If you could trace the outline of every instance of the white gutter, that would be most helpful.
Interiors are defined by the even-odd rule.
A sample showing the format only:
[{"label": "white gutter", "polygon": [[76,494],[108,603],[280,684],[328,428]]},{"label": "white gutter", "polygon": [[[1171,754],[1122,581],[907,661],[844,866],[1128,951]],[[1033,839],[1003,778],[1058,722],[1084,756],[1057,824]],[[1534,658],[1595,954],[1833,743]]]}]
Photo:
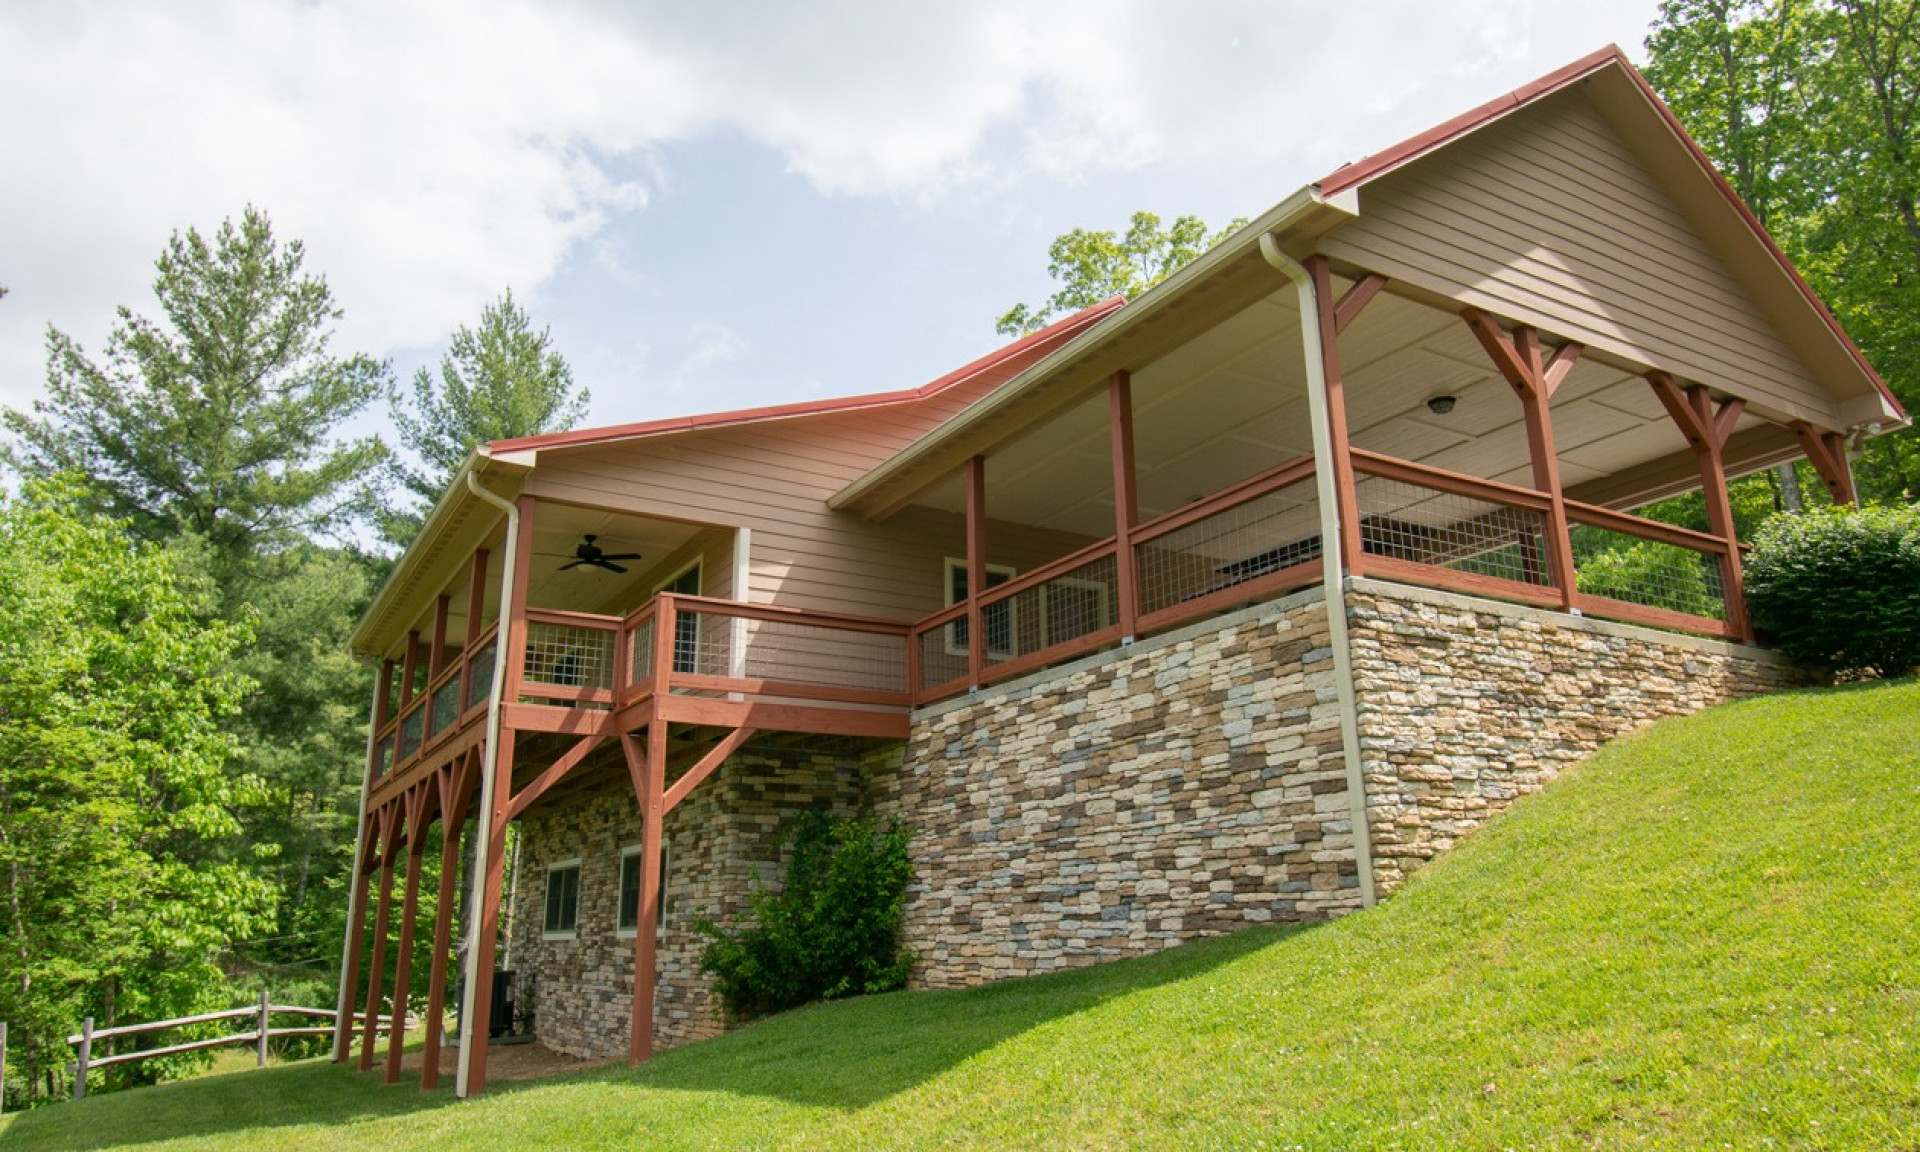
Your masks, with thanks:
[{"label": "white gutter", "polygon": [[[469,934],[476,934],[484,917],[480,902],[484,900],[496,786],[495,753],[499,745],[503,694],[506,681],[509,643],[505,624],[510,615],[516,574],[520,518],[518,506],[481,486],[472,468],[465,470],[466,485],[477,498],[502,510],[507,518],[504,545],[500,626],[496,631],[494,670],[489,696],[479,805],[474,852],[472,904],[467,920]],[[487,1043],[488,1022],[475,1020],[475,1000],[480,975],[477,970],[480,950],[470,935],[466,946],[460,1020],[460,1043],[457,1069],[456,1098],[467,1098],[476,1034],[481,1044]]]},{"label": "white gutter", "polygon": [[1298,297],[1319,508],[1326,609],[1338,697],[1350,817],[1363,908],[1377,903],[1357,716],[1357,703],[1346,609],[1337,493],[1331,464],[1333,447],[1326,399],[1327,385],[1317,295],[1309,272],[1284,252],[1268,230],[1258,237],[1263,258],[1292,281]]},{"label": "white gutter", "polygon": [[353,989],[347,985],[347,975],[353,942],[352,926],[364,920],[365,908],[360,880],[364,854],[367,809],[372,779],[372,769],[380,707],[379,672],[375,671],[375,687],[370,704],[366,750],[363,760],[363,782],[355,828],[356,839],[352,870],[350,874],[348,929],[343,940],[340,969],[340,981],[336,1007],[336,1029],[332,1058],[335,1063],[345,1060],[351,1050]]}]

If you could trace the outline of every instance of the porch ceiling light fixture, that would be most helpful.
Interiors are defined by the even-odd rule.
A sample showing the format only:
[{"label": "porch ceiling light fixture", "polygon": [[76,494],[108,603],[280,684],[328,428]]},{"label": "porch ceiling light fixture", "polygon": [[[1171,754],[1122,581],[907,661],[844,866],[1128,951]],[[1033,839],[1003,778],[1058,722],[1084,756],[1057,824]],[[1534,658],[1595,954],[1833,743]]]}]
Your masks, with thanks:
[{"label": "porch ceiling light fixture", "polygon": [[1456,407],[1457,399],[1454,395],[1438,395],[1428,399],[1424,404],[1430,412],[1437,416],[1445,416]]}]

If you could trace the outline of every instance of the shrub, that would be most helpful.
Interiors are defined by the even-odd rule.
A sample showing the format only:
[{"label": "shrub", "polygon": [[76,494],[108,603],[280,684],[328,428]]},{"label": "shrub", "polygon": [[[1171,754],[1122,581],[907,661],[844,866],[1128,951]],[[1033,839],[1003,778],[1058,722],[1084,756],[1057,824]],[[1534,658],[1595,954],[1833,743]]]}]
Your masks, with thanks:
[{"label": "shrub", "polygon": [[807,811],[796,816],[781,837],[791,854],[783,886],[774,892],[757,885],[750,898],[751,922],[731,934],[703,916],[695,921],[696,930],[711,939],[702,956],[701,969],[714,975],[718,992],[731,1019],[749,1018],[817,1001],[902,988],[914,960],[899,944],[906,885],[912,873],[906,849],[911,830],[893,820],[882,826],[870,816],[837,819],[822,811]]},{"label": "shrub", "polygon": [[1772,518],[1759,534],[1745,568],[1748,603],[1753,624],[1792,657],[1843,671],[1898,675],[1920,664],[1920,507],[1901,508],[1829,509]]}]

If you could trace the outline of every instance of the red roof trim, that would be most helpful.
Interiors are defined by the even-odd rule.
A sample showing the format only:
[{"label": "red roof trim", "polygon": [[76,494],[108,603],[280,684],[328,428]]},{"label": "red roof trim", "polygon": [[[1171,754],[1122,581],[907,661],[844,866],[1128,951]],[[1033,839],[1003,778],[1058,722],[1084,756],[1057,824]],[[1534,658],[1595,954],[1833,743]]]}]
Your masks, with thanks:
[{"label": "red roof trim", "polygon": [[1125,304],[1125,298],[1116,295],[1008,344],[918,388],[664,419],[660,420],[493,441],[487,446],[493,454],[585,445],[646,436],[889,405],[926,399],[1033,349],[1071,335]]},{"label": "red roof trim", "polygon": [[1871,382],[1902,419],[1908,418],[1904,407],[1815,292],[1664,101],[1618,47],[1611,45],[1373,156],[1340,168],[1317,183],[1322,194],[1330,196],[1355,187],[1416,159],[1478,129],[1527,104],[1572,85],[1612,64],[1622,68],[1740,216]]}]

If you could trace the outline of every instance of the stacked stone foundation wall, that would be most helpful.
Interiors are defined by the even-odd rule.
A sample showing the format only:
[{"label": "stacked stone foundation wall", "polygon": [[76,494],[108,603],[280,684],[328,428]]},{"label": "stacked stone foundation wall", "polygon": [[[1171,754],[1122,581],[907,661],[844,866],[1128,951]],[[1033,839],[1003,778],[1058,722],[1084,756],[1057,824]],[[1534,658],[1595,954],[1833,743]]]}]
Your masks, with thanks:
[{"label": "stacked stone foundation wall", "polygon": [[1780,656],[1758,649],[1400,586],[1358,580],[1346,595],[1376,888],[1382,897],[1462,837],[1609,741],[1662,717],[1689,713],[1724,700],[1807,684],[1812,677]]},{"label": "stacked stone foundation wall", "polygon": [[1097,963],[1266,922],[1320,920],[1359,907],[1358,879],[1324,599],[1316,589],[919,713],[899,768],[874,771],[870,794],[876,808],[912,823],[915,875],[906,916],[906,943],[918,954],[917,985],[948,987]]}]

